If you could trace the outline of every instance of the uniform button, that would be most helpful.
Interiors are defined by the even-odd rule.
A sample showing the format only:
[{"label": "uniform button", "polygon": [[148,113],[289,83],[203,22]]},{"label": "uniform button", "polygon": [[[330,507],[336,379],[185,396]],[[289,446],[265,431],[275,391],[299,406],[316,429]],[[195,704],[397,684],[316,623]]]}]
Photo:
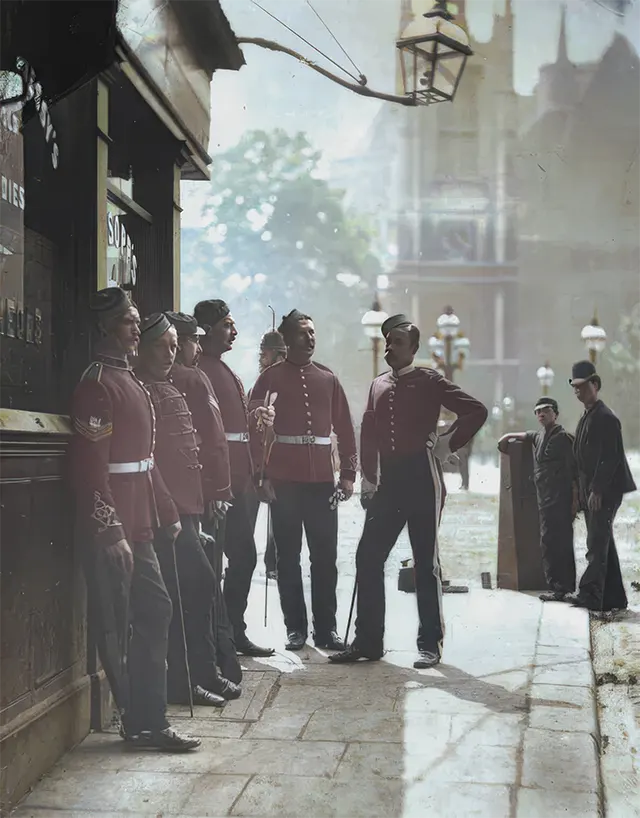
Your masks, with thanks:
[{"label": "uniform button", "polygon": [[308,412],[306,413],[308,417],[311,417],[311,412]]},{"label": "uniform button", "polygon": [[306,400],[304,405],[307,407],[309,407],[309,402],[306,402]]}]

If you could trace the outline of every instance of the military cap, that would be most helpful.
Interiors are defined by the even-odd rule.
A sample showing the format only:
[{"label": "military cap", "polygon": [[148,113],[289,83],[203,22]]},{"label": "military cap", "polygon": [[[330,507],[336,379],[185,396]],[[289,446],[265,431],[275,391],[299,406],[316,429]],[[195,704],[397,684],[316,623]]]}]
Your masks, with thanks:
[{"label": "military cap", "polygon": [[130,307],[135,306],[128,292],[119,287],[115,286],[100,290],[90,296],[89,305],[91,310],[99,320],[103,320],[117,317],[125,314]]},{"label": "military cap", "polygon": [[558,404],[556,400],[547,396],[545,396],[538,399],[535,405],[534,409],[534,413],[539,409],[546,408],[550,408],[556,413],[554,414],[559,414],[559,409]]},{"label": "military cap", "polygon": [[166,311],[165,315],[173,326],[175,327],[179,336],[201,336],[206,334],[204,330],[200,327],[194,317],[181,312]]},{"label": "military cap", "polygon": [[572,365],[572,375],[568,383],[573,386],[578,386],[598,376],[593,362],[588,361],[580,361]]},{"label": "military cap", "polygon": [[404,314],[398,314],[388,317],[383,323],[381,327],[382,335],[386,338],[389,333],[394,329],[408,327],[412,325],[412,321]]},{"label": "military cap", "polygon": [[230,314],[230,309],[226,302],[220,299],[212,299],[198,302],[194,309],[194,315],[198,325],[204,328],[206,332]]},{"label": "military cap", "polygon": [[260,351],[269,350],[279,351],[285,353],[287,349],[283,336],[276,329],[263,334],[260,344]]},{"label": "military cap", "polygon": [[156,340],[166,333],[171,328],[172,324],[164,313],[155,313],[144,318],[141,328],[140,344],[150,343]]},{"label": "military cap", "polygon": [[310,316],[301,312],[294,308],[288,315],[282,317],[281,323],[278,329],[279,333],[284,336],[286,333],[287,328],[298,322],[305,320],[311,320]]}]

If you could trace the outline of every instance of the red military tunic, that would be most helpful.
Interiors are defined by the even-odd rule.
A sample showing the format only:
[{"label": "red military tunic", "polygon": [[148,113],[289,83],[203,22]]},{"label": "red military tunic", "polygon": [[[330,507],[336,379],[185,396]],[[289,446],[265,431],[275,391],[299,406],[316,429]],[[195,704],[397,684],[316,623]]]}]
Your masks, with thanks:
[{"label": "red military tunic", "polygon": [[[278,480],[309,483],[333,481],[332,446],[327,445],[278,442],[278,436],[330,438],[332,431],[336,433],[342,478],[354,481],[357,465],[357,456],[354,429],[345,393],[338,379],[328,368],[313,362],[301,367],[286,360],[274,364],[261,374],[252,390],[251,409],[264,404],[266,393],[278,392],[274,406],[276,414],[274,426],[275,439],[266,471],[267,477]],[[252,450],[256,464],[261,468],[262,454],[262,439],[252,436]]]},{"label": "red military tunic", "polygon": [[158,467],[179,514],[192,515],[201,515],[204,509],[202,487],[200,474],[201,468],[198,458],[198,448],[190,410],[183,395],[170,380],[156,381],[143,370],[138,368],[137,373],[148,391],[154,407],[156,419],[156,434],[155,459]]},{"label": "red military tunic", "polygon": [[367,409],[363,417],[361,433],[361,463],[364,477],[375,486],[378,481],[378,457],[393,459],[426,451],[430,436],[437,433],[438,420],[443,406],[458,416],[451,429],[450,448],[455,451],[468,443],[486,421],[488,411],[483,404],[431,369],[408,367],[397,376],[392,372],[384,373],[374,380],[370,389]]},{"label": "red military tunic", "polygon": [[248,413],[246,397],[242,383],[236,374],[218,357],[204,354],[200,357],[198,365],[208,377],[218,400],[228,444],[231,481],[232,491],[237,492],[245,491],[251,486],[252,466],[249,445],[249,436]]},{"label": "red military tunic", "polygon": [[129,473],[111,473],[109,465],[142,462],[154,456],[155,419],[150,397],[129,366],[126,359],[100,354],[83,375],[73,394],[71,412],[75,433],[71,446],[71,474],[77,502],[77,512],[82,532],[93,538],[96,544],[107,546],[125,538],[130,543],[152,541],[155,527],[171,525],[179,520],[176,509],[167,493],[158,469]]},{"label": "red military tunic", "polygon": [[203,494],[205,502],[218,500],[225,501],[232,499],[229,457],[229,448],[226,438],[220,407],[211,382],[206,374],[197,367],[189,367],[176,363],[171,371],[171,380],[185,398],[192,415],[199,451],[198,458],[202,468],[201,474]]}]

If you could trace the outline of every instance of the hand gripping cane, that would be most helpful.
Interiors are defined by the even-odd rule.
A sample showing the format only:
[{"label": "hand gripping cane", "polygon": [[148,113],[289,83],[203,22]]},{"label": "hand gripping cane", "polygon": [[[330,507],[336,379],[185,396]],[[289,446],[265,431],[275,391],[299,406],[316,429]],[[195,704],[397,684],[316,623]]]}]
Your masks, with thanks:
[{"label": "hand gripping cane", "polygon": [[[257,487],[262,488],[265,477],[265,472],[268,458],[267,447],[267,437],[265,428],[262,450],[262,461],[260,474]],[[265,577],[264,617],[264,626],[267,627],[268,617],[268,593],[269,577],[267,571]],[[278,393],[276,392],[271,393],[267,392],[263,405],[266,408],[274,406]],[[268,545],[271,517],[271,512],[270,503],[267,503],[267,548]]]}]

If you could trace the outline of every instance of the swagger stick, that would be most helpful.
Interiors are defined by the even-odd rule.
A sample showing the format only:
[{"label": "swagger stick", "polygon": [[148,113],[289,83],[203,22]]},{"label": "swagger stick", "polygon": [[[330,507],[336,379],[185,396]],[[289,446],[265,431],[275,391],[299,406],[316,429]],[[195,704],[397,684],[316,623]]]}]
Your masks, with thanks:
[{"label": "swagger stick", "polygon": [[[262,450],[262,460],[260,474],[257,487],[262,488],[264,483],[266,467],[270,450],[267,452],[267,434],[265,428]],[[268,592],[269,578],[268,571],[266,571],[265,578],[264,618],[264,626],[267,627],[268,617]],[[278,395],[277,391],[272,393],[266,392],[264,403],[264,407],[273,407]],[[271,522],[271,514],[270,503],[267,503],[267,546],[268,548],[270,526]]]},{"label": "swagger stick", "polygon": [[[265,570],[265,586],[264,609],[264,626],[267,627],[268,619],[268,593],[269,575],[269,571]],[[269,535],[271,527],[271,507],[269,502],[267,505],[267,548],[269,541]]]},{"label": "swagger stick", "polygon": [[190,712],[190,716],[194,718],[193,699],[193,695],[188,654],[184,616],[182,600],[177,563],[175,547],[175,540],[172,539],[171,546],[176,585],[178,603],[180,614],[181,629],[183,642],[184,657],[188,689],[188,697]]},{"label": "swagger stick", "polygon": [[348,647],[348,638],[352,619],[356,600],[357,594],[357,576],[354,582],[354,587],[351,600],[350,608],[347,625],[345,636],[344,640],[345,648]]}]

